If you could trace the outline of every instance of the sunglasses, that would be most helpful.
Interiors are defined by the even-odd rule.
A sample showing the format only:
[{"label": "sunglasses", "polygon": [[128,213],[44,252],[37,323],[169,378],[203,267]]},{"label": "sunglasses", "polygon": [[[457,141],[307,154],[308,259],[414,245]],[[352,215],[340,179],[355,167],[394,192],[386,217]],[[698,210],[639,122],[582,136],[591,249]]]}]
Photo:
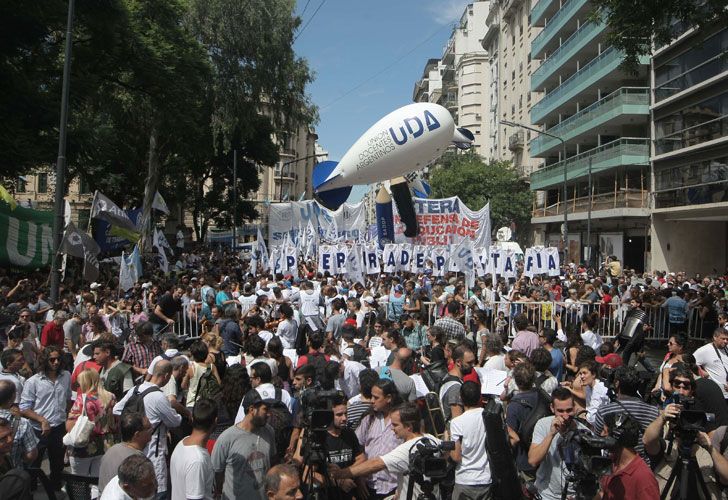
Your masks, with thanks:
[{"label": "sunglasses", "polygon": [[58,357],[51,357],[47,360],[51,363],[60,362],[60,358]]},{"label": "sunglasses", "polygon": [[25,315],[20,315],[20,318],[27,318],[30,316],[27,314],[23,314]]},{"label": "sunglasses", "polygon": [[688,389],[692,386],[691,385],[690,381],[679,380],[675,380],[674,382],[673,380],[672,386],[675,388],[683,388]]}]

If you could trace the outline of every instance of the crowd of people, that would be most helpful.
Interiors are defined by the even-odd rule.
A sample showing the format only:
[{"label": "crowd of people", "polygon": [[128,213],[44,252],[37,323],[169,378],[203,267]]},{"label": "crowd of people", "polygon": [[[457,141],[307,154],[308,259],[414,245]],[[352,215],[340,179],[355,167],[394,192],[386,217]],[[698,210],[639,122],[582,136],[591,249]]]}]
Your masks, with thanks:
[{"label": "crowd of people", "polygon": [[[637,274],[623,269],[614,258],[598,273],[576,266],[565,266],[560,277],[507,280],[484,277],[468,289],[461,273],[434,278],[431,272],[371,275],[363,283],[318,273],[313,263],[301,263],[296,275],[271,275],[230,253],[202,249],[178,256],[174,270],[120,292],[116,280],[64,286],[56,303],[50,304],[44,276],[0,271],[0,332],[5,345],[0,357],[0,497],[23,499],[42,489],[55,498],[79,476],[89,478],[91,498],[118,499],[396,498],[405,500],[433,490],[436,498],[471,499],[500,498],[512,479],[525,497],[555,500],[593,490],[591,497],[655,499],[681,456],[687,455],[707,466],[711,496],[721,495],[728,482],[728,319],[726,278],[667,273]],[[599,454],[609,465],[599,470],[582,470],[578,459],[584,434],[603,438]],[[413,455],[424,442],[444,465],[442,477],[429,478],[413,470]],[[659,324],[641,315],[640,334],[620,335],[633,311],[663,310]],[[501,440],[516,472],[512,476],[492,456]],[[502,437],[484,424],[484,409],[502,414]],[[485,375],[504,373],[497,392],[485,391]],[[650,363],[647,349],[666,354],[660,366]],[[699,318],[700,329],[689,331],[692,318]],[[689,430],[681,416],[693,416]]]}]

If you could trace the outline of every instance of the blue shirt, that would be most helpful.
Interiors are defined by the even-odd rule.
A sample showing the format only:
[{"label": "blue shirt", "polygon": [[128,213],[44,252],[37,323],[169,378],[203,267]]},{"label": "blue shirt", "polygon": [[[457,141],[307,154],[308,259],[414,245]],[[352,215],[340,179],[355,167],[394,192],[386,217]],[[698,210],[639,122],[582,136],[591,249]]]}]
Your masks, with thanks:
[{"label": "blue shirt", "polygon": [[224,291],[221,291],[217,293],[215,302],[218,307],[222,307],[224,306],[224,302],[231,300],[231,298],[228,294],[228,293]]},{"label": "blue shirt", "polygon": [[[51,381],[44,373],[39,373],[29,378],[24,385],[19,406],[20,410],[32,410],[46,419],[52,428],[66,423],[68,401],[72,400],[71,381],[70,373],[61,369],[55,381]],[[34,429],[41,430],[41,424],[31,419],[31,424]]]},{"label": "blue shirt", "polygon": [[563,352],[559,349],[554,348],[550,351],[552,358],[552,362],[548,370],[560,383],[563,380],[564,372],[564,357]]},{"label": "blue shirt", "polygon": [[668,319],[670,323],[675,323],[679,324],[685,322],[687,318],[687,302],[678,296],[674,295],[666,300],[661,306],[668,309]]}]

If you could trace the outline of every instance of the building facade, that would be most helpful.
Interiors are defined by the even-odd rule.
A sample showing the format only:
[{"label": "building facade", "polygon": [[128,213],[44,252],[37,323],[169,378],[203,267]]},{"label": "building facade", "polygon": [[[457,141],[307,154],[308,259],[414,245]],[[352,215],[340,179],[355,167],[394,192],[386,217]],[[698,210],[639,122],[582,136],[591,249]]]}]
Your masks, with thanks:
[{"label": "building facade", "polygon": [[531,156],[527,145],[533,134],[528,131],[509,128],[500,124],[501,119],[524,124],[530,124],[530,112],[533,105],[540,97],[540,89],[531,87],[531,76],[538,64],[531,56],[531,42],[541,33],[540,25],[529,25],[529,16],[531,9],[531,0],[492,0],[486,20],[487,29],[480,43],[487,53],[489,69],[488,73],[489,95],[486,116],[489,150],[483,156],[489,160],[510,161],[519,174],[526,177],[541,164],[541,160]]},{"label": "building facade", "polygon": [[530,56],[537,66],[530,78],[531,90],[540,92],[542,97],[531,106],[529,123],[561,139],[535,134],[526,138],[531,156],[544,159],[543,166],[531,174],[531,190],[542,192],[533,210],[534,239],[537,244],[561,245],[564,210],[568,218],[568,262],[587,262],[587,248],[591,248],[591,263],[595,265],[607,255],[616,255],[628,267],[643,271],[649,265],[649,246],[650,126],[649,57],[642,57],[634,70],[623,70],[623,54],[606,44],[606,25],[590,19],[593,4],[587,0],[539,0],[530,10],[531,26],[542,30],[531,40]]},{"label": "building facade", "polygon": [[728,29],[720,25],[699,30],[689,29],[670,44],[657,50],[653,55],[651,104],[652,114],[652,166],[651,269],[669,271],[708,274],[723,274],[728,265]]}]

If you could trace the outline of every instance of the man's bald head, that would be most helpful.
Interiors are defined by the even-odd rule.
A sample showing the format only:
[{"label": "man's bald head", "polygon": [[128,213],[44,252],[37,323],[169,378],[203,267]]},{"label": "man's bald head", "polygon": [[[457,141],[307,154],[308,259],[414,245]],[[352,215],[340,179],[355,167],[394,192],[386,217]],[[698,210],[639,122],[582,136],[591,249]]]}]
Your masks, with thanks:
[{"label": "man's bald head", "polygon": [[16,394],[16,386],[12,381],[5,379],[0,380],[0,408],[8,408],[15,402]]},{"label": "man's bald head", "polygon": [[163,359],[158,361],[154,366],[152,377],[159,379],[171,376],[173,368],[171,362]]}]

